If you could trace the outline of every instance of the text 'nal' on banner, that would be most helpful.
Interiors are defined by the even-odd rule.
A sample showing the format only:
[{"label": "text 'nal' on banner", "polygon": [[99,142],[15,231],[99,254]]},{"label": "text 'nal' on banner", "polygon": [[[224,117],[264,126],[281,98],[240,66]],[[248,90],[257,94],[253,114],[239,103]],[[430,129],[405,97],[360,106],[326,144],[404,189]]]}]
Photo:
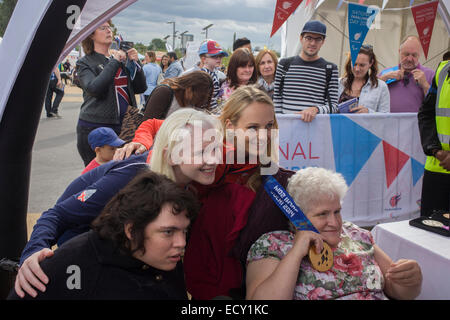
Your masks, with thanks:
[{"label": "text 'nal' on banner", "polygon": [[361,47],[372,24],[377,14],[379,13],[380,9],[375,7],[370,7],[353,3],[348,3],[348,14],[349,36],[350,48],[352,61],[352,65],[354,65],[358,55]]},{"label": "text 'nal' on banner", "polygon": [[270,36],[272,37],[283,24],[302,2],[304,0],[277,0],[274,16],[272,31]]},{"label": "text 'nal' on banner", "polygon": [[428,54],[432,34],[438,5],[439,0],[430,2],[412,7],[411,9],[414,19],[419,37],[424,53],[426,59]]},{"label": "text 'nal' on banner", "polygon": [[305,123],[299,119],[298,115],[276,115],[279,128],[279,163],[281,167],[295,171],[308,167],[321,167],[341,173],[349,187],[342,206],[342,215],[344,220],[353,222],[360,226],[372,226],[376,224],[411,219],[420,215],[420,203],[425,162],[426,158],[421,147],[417,115],[413,113],[374,113],[370,114],[347,114],[317,115],[313,122]]}]

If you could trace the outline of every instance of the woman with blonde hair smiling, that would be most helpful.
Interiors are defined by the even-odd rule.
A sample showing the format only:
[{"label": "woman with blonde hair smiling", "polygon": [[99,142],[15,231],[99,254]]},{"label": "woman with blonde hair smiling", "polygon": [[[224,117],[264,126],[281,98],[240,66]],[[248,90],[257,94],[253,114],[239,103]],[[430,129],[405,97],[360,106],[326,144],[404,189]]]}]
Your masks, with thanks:
[{"label": "woman with blonde hair smiling", "polygon": [[[288,230],[288,222],[277,206],[263,190],[263,175],[271,174],[284,186],[293,172],[278,167],[277,125],[272,99],[262,91],[251,86],[243,86],[236,89],[226,103],[219,118],[227,136],[223,152],[223,163],[219,164],[216,170],[214,183],[208,186],[195,184],[202,207],[197,219],[193,224],[184,260],[187,289],[195,299],[211,299],[218,296],[230,296],[234,298],[245,298],[244,277],[244,268],[248,249],[262,234],[275,230]],[[158,131],[163,121],[155,119],[148,119],[138,128],[135,139],[127,146],[125,154],[130,154],[137,150],[139,153],[151,148],[153,144],[153,137]]]},{"label": "woman with blonde hair smiling", "polygon": [[[49,280],[40,267],[38,263],[54,254],[50,248],[56,243],[60,246],[69,239],[90,229],[90,224],[100,213],[110,199],[140,172],[148,170],[165,175],[182,188],[189,188],[194,180],[200,185],[213,183],[215,179],[215,170],[219,161],[215,151],[222,146],[222,127],[216,118],[200,111],[186,108],[175,112],[164,122],[155,140],[155,145],[151,152],[129,158],[120,162],[112,161],[94,169],[74,180],[59,199],[55,206],[42,214],[35,225],[29,241],[22,253],[20,264],[15,286],[16,293],[21,297],[25,295],[24,291],[34,297],[38,294],[36,290],[45,291],[45,285]],[[197,148],[192,148],[192,144],[196,144]],[[177,158],[178,153],[184,156]],[[191,143],[185,144],[186,139]],[[200,157],[195,153],[200,152]],[[151,158],[150,167],[148,163]]]}]

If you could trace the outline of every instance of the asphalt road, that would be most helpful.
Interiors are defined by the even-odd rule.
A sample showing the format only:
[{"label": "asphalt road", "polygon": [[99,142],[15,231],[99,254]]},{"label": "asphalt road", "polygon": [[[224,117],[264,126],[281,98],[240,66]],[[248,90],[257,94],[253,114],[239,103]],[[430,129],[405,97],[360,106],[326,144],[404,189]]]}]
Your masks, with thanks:
[{"label": "asphalt road", "polygon": [[82,160],[78,153],[76,146],[76,124],[78,120],[79,111],[82,101],[82,95],[81,90],[76,87],[66,86],[65,95],[59,107],[59,113],[62,117],[61,119],[47,118],[44,108],[41,117],[33,148],[28,209],[28,213],[41,213],[54,205],[61,194],[73,179],[79,176],[84,167]]}]

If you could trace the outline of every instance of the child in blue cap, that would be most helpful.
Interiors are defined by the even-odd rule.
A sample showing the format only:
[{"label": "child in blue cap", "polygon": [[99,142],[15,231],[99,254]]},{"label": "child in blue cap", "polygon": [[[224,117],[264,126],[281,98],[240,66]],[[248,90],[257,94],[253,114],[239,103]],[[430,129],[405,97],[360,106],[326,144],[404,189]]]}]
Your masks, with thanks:
[{"label": "child in blue cap", "polygon": [[89,133],[88,138],[88,142],[91,147],[95,152],[96,156],[85,168],[82,173],[83,174],[99,166],[112,160],[115,152],[118,147],[122,146],[125,142],[117,136],[113,129],[106,127],[99,127]]}]

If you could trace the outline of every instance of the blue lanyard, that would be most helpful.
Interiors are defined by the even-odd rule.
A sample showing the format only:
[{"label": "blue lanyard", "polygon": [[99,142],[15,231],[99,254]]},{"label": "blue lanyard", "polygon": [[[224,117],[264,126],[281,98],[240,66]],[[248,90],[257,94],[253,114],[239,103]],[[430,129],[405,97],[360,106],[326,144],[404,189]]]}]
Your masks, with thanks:
[{"label": "blue lanyard", "polygon": [[312,224],[284,188],[273,176],[266,176],[264,184],[264,187],[266,191],[272,199],[289,220],[293,223],[297,230],[312,231],[318,233],[319,232]]}]

